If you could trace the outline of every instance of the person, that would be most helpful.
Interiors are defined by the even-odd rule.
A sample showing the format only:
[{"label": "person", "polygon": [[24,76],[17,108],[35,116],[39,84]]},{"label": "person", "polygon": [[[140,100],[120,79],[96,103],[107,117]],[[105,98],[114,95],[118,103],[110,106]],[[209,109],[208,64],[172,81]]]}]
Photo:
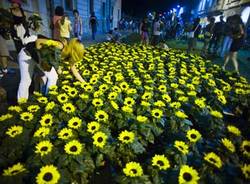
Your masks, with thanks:
[{"label": "person", "polygon": [[188,47],[187,52],[189,53],[195,49],[196,47],[197,40],[199,35],[201,31],[200,18],[196,18],[193,24],[189,33],[188,43]]},{"label": "person", "polygon": [[[13,23],[12,21],[11,30],[11,35],[14,42],[15,47],[18,54],[20,52],[23,46],[22,39],[29,36],[30,35],[29,30],[29,25],[26,19],[26,16],[23,9],[22,10],[21,1],[19,0],[11,0],[11,5],[10,12],[12,15]],[[22,38],[21,36],[22,34]]]},{"label": "person", "polygon": [[214,24],[214,28],[212,37],[209,44],[208,50],[209,52],[212,48],[212,53],[215,54],[216,54],[216,53],[220,46],[223,39],[223,38],[225,31],[225,26],[226,24],[224,20],[224,16],[220,16],[220,21]]},{"label": "person", "polygon": [[60,39],[60,31],[59,22],[63,16],[64,14],[64,10],[61,6],[57,6],[55,9],[55,15],[54,15],[52,20],[52,24],[53,36],[52,38],[58,40]]},{"label": "person", "polygon": [[80,40],[76,39],[78,38],[74,38],[68,43],[70,44],[66,45],[62,51],[61,56],[62,61],[66,61],[70,63],[70,70],[75,78],[79,81],[81,82],[85,82],[85,81],[80,74],[76,67],[76,63],[83,59],[84,53],[84,47]]},{"label": "person", "polygon": [[229,16],[226,21],[225,27],[224,30],[224,34],[223,34],[224,36],[220,52],[220,56],[221,58],[225,57],[225,54],[226,56],[229,52],[233,39],[232,40],[231,25],[232,24],[231,21],[233,16]]},{"label": "person", "polygon": [[74,26],[73,30],[74,34],[74,37],[79,39],[80,40],[82,39],[82,35],[83,31],[82,26],[82,20],[79,14],[78,10],[74,9],[76,10],[73,10],[74,18]]},{"label": "person", "polygon": [[120,33],[119,33],[117,28],[114,28],[114,30],[110,30],[107,35],[107,40],[108,42],[112,42],[119,43],[120,41],[120,35],[121,37]]},{"label": "person", "polygon": [[237,54],[240,49],[243,45],[244,43],[245,33],[244,29],[244,24],[240,16],[240,15],[237,14],[233,16],[231,22],[231,28],[232,38],[233,40],[231,45],[229,55],[228,53],[225,57],[223,68],[222,66],[223,70],[224,70],[230,59],[234,62],[233,63],[235,70],[238,75],[240,74],[239,71],[238,67]]},{"label": "person", "polygon": [[155,46],[160,42],[160,37],[161,33],[160,29],[161,31],[161,22],[158,16],[156,16],[153,23],[153,34],[152,45]]},{"label": "person", "polygon": [[146,18],[144,18],[140,25],[140,29],[141,41],[142,44],[148,44],[149,42],[149,28],[148,19]]},{"label": "person", "polygon": [[97,19],[95,15],[95,12],[92,12],[89,20],[89,25],[91,30],[92,36],[92,40],[95,40],[95,36],[97,31],[97,26],[98,24]]},{"label": "person", "polygon": [[68,15],[66,14],[59,20],[60,36],[60,40],[64,42],[68,42],[70,38],[71,26],[71,21],[69,19]]},{"label": "person", "polygon": [[203,47],[202,51],[203,49],[203,54],[205,54],[206,55],[208,51],[208,47],[214,31],[215,22],[215,18],[214,17],[210,17],[208,18],[209,24],[207,25],[206,26],[204,30],[204,43]]}]

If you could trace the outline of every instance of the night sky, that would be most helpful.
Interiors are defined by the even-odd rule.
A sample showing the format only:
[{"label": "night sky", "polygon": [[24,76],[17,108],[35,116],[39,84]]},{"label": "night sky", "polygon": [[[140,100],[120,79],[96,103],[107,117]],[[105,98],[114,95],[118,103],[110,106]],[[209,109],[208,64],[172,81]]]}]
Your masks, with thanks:
[{"label": "night sky", "polygon": [[163,12],[175,7],[179,4],[182,6],[184,5],[188,5],[187,1],[190,2],[190,0],[122,0],[122,11],[127,15],[140,18],[146,15],[147,12],[152,11]]}]

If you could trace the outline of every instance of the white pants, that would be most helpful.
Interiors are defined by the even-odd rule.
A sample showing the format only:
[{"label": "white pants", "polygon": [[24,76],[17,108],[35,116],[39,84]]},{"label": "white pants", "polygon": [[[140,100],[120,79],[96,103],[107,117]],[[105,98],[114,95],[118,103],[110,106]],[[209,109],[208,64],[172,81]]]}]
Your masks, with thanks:
[{"label": "white pants", "polygon": [[22,98],[28,99],[29,95],[29,88],[31,84],[32,80],[32,78],[34,70],[36,63],[32,60],[30,56],[27,55],[24,51],[24,49],[21,49],[20,53],[18,55],[18,59],[20,71],[20,77],[21,79],[19,85],[17,96],[18,101]]},{"label": "white pants", "polygon": [[45,71],[44,70],[44,74],[45,74],[42,78],[43,81],[46,86],[45,94],[47,94],[49,90],[49,87],[55,85],[56,85],[58,79],[58,75],[54,67],[53,66],[49,72]]}]

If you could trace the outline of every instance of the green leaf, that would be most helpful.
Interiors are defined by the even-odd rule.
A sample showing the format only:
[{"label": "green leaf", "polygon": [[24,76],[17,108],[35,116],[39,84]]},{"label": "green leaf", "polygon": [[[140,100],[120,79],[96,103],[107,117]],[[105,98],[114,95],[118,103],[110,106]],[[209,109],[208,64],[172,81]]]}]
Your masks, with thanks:
[{"label": "green leaf", "polygon": [[145,152],[145,149],[142,144],[137,141],[135,141],[135,142],[131,144],[131,146],[133,150],[136,154],[139,154]]}]

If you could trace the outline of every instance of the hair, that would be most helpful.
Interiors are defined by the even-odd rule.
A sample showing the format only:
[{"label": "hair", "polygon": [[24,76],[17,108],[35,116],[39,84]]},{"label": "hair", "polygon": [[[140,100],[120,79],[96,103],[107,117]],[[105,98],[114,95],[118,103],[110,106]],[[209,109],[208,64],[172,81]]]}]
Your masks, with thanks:
[{"label": "hair", "polygon": [[77,13],[79,16],[79,11],[75,9],[73,10],[73,14]]},{"label": "hair", "polygon": [[71,40],[70,41],[64,48],[62,52],[61,56],[63,60],[67,60],[72,64],[73,64],[83,59],[84,50],[84,46],[79,39],[75,38]]},{"label": "hair", "polygon": [[59,16],[63,16],[64,14],[64,8],[60,6],[57,6],[55,9],[55,15]]},{"label": "hair", "polygon": [[214,23],[215,22],[215,18],[214,17],[210,17],[209,21],[211,22],[209,23]]}]

